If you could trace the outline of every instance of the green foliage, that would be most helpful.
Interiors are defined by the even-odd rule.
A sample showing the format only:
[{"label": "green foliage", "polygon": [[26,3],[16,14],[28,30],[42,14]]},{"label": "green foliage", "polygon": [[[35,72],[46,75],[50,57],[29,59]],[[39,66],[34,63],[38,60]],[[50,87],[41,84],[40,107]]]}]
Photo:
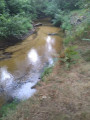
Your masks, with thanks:
[{"label": "green foliage", "polygon": [[53,20],[53,24],[57,26],[60,26],[61,25],[63,21],[64,11],[60,10],[57,10],[59,11],[55,14],[55,18]]},{"label": "green foliage", "polygon": [[48,10],[50,14],[53,13],[54,15],[54,10],[56,14],[57,10],[57,9],[64,10],[62,11],[69,10],[74,10],[79,8],[79,5],[77,4],[78,2],[78,0],[70,0],[66,1],[68,0],[62,0],[64,1],[60,0],[55,1],[57,0],[50,0],[49,4],[47,6],[47,12]]},{"label": "green foliage", "polygon": [[2,14],[5,10],[5,1],[4,0],[0,0],[0,14]]},{"label": "green foliage", "polygon": [[44,76],[45,76],[49,75],[52,71],[52,66],[50,67],[45,67],[44,71],[41,75],[41,79],[44,80]]},{"label": "green foliage", "polygon": [[70,17],[69,12],[72,10],[79,9],[79,5],[75,5],[78,3],[78,0],[68,0],[70,1],[65,0],[61,1],[63,0],[56,0],[58,1],[54,0],[50,0],[50,1],[47,6],[47,9],[45,11],[46,15],[48,15],[52,17],[54,19],[52,20],[54,25],[58,26],[63,25],[61,27],[65,30],[66,29],[67,30],[72,28],[71,24],[70,23]]},{"label": "green foliage", "polygon": [[64,40],[63,42],[65,46],[69,45],[71,43],[75,40],[75,35],[70,34],[72,35],[68,34]]},{"label": "green foliage", "polygon": [[61,10],[58,10],[57,14],[56,14],[54,19],[52,20],[54,25],[59,26],[64,30],[71,30],[72,26],[70,23],[70,15],[66,14],[67,13]]},{"label": "green foliage", "polygon": [[68,33],[65,39],[64,40],[64,45],[67,45],[71,43],[76,40],[80,40],[83,41],[81,40],[85,41],[88,40],[86,41],[90,41],[89,35],[90,27],[87,23],[88,22],[84,23],[85,24],[81,23],[83,24],[77,26],[74,30],[68,32]]},{"label": "green foliage", "polygon": [[71,46],[67,48],[66,47],[65,53],[64,51],[65,57],[64,58],[60,58],[61,61],[65,63],[66,67],[69,68],[71,64],[75,64],[77,60],[79,57],[78,52],[76,50],[77,47],[75,46]]},{"label": "green foliage", "polygon": [[68,15],[64,15],[63,20],[61,27],[63,30],[71,30],[72,29],[72,25],[70,23],[70,16]]},{"label": "green foliage", "polygon": [[24,12],[26,13],[24,14],[29,14],[27,15],[31,14],[35,15],[36,13],[35,0],[34,1],[30,0],[8,0],[7,3],[7,4],[9,11],[10,14],[18,14]]},{"label": "green foliage", "polygon": [[79,0],[77,3],[77,5],[81,8],[89,8],[90,6],[90,0]]},{"label": "green foliage", "polygon": [[34,0],[36,12],[38,18],[45,16],[45,12],[44,12],[47,6],[48,2],[48,0]]},{"label": "green foliage", "polygon": [[0,3],[0,38],[1,38],[0,40],[6,39],[11,36],[19,37],[28,32],[28,30],[32,29],[32,24],[31,26],[32,20],[34,20],[38,17],[42,16],[45,13],[43,12],[46,6],[46,4],[48,1],[49,0],[45,0],[43,3],[43,0],[7,0],[9,1],[5,0],[1,0]]},{"label": "green foliage", "polygon": [[58,10],[57,5],[56,3],[50,2],[47,4],[47,10],[46,8],[44,12],[47,13],[45,14],[51,17],[52,18],[54,18]]},{"label": "green foliage", "polygon": [[82,42],[83,41],[90,41],[90,35],[89,37],[90,32],[89,34],[90,28],[90,16],[89,11],[88,11],[84,9],[83,8],[81,12],[81,10],[79,11],[80,10],[76,11],[70,13],[72,17],[74,14],[77,14],[77,18],[81,17],[82,16],[86,17],[81,21],[82,22],[76,25],[72,26],[71,25],[71,29],[66,29],[69,31],[66,31],[66,38],[64,40],[64,45],[67,45],[73,42],[73,41],[77,41],[78,40]]},{"label": "green foliage", "polygon": [[45,16],[45,13],[48,16],[52,17],[53,19],[52,21],[54,25],[62,27],[65,30],[71,30],[72,28],[71,24],[70,23],[70,17],[69,12],[73,10],[79,9],[80,7],[80,3],[81,5],[83,4],[82,1],[86,4],[87,1],[90,2],[87,0],[81,0],[80,1],[79,3],[78,0],[59,0],[40,0],[0,0],[0,38],[5,39],[9,36],[17,36],[17,37],[22,35],[26,33],[30,29],[32,28],[32,24],[31,26],[32,21],[36,19],[37,18]]},{"label": "green foliage", "polygon": [[[64,10],[71,10],[78,9],[78,5],[75,4],[79,1],[77,0],[67,0],[69,1],[65,0],[57,0],[57,7],[58,5],[59,9]],[[54,0],[54,1],[55,1],[56,0]]]},{"label": "green foliage", "polygon": [[30,19],[19,15],[12,16],[6,15],[8,16],[4,15],[1,15],[0,18],[0,37],[3,38],[7,38],[7,36],[20,36],[25,33],[30,29],[32,28],[32,25],[30,23]]}]

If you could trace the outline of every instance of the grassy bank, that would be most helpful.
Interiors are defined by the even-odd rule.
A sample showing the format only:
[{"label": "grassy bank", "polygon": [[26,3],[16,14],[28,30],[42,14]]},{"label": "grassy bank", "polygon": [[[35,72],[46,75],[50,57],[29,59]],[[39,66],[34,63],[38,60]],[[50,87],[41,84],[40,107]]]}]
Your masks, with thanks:
[{"label": "grassy bank", "polygon": [[66,36],[64,42],[64,51],[59,55],[58,60],[58,61],[53,68],[51,68],[45,69],[44,73],[42,75],[42,79],[38,84],[36,87],[37,89],[37,93],[30,99],[26,101],[21,102],[16,108],[15,110],[9,109],[7,114],[0,119],[3,120],[52,120],[89,120],[90,118],[90,107],[89,109],[90,104],[89,99],[90,101],[90,41],[89,32],[90,28],[88,18],[89,20],[88,14],[86,17],[87,12],[75,11],[71,12],[72,16],[76,16],[80,17],[81,16],[85,16],[85,19],[83,20],[79,23],[75,25],[73,23],[72,28],[72,29],[65,30]]},{"label": "grassy bank", "polygon": [[7,103],[0,108],[0,118],[7,116],[8,112],[9,110],[9,112],[16,109],[16,107],[18,104],[18,103],[15,99],[13,102],[9,103]]},{"label": "grassy bank", "polygon": [[18,105],[15,110],[9,109],[8,114],[7,112],[6,116],[2,117],[1,120],[12,120],[14,117],[14,120],[89,120],[90,116],[89,105],[90,105],[89,100],[90,96],[89,95],[90,80],[89,82],[90,74],[90,64],[86,62],[83,60],[81,60],[81,62],[77,64],[72,66],[70,69],[66,70],[63,65],[60,65],[59,61],[54,67],[52,73],[49,74],[49,76],[44,76],[44,81],[41,81],[37,86],[38,91],[37,92],[31,99],[23,102]]}]

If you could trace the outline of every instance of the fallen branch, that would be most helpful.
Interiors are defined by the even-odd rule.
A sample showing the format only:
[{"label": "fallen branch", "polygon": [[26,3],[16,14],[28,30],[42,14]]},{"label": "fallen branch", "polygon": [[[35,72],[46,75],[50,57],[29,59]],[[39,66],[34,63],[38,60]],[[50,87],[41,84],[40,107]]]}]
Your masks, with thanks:
[{"label": "fallen branch", "polygon": [[33,26],[35,27],[42,26],[42,23],[38,23]]}]

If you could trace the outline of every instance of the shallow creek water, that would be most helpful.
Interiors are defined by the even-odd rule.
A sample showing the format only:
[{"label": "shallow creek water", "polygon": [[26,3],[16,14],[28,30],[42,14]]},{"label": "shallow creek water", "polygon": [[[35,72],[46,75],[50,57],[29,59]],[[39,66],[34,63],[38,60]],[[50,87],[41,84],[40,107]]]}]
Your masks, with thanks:
[{"label": "shallow creek water", "polygon": [[13,46],[8,47],[4,52],[8,53],[12,53],[10,58],[6,59],[0,61],[0,106],[5,103],[5,102],[11,98],[15,98],[20,100],[24,100],[30,98],[36,91],[36,89],[32,88],[33,86],[37,84],[37,83],[40,79],[41,72],[42,72],[44,67],[48,65],[52,65],[54,62],[54,58],[56,58],[57,54],[61,52],[60,51],[62,48],[62,37],[61,37],[57,35],[51,36],[47,34],[52,33],[58,33],[62,34],[62,32],[60,32],[60,28],[55,27],[50,24],[47,20],[42,20],[43,26],[37,27],[37,33],[34,34],[30,36],[22,42]]}]

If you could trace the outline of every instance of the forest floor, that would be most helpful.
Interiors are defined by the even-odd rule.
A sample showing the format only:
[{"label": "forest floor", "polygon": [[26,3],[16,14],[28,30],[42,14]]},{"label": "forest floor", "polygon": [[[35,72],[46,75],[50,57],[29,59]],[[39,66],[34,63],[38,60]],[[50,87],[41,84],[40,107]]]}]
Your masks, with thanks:
[{"label": "forest floor", "polygon": [[[72,65],[70,69],[66,69],[64,65],[60,65],[60,64],[58,61],[53,68],[52,73],[51,73],[47,76],[45,76],[43,81],[40,81],[36,87],[37,89],[37,93],[30,99],[24,102],[20,103],[17,107],[15,111],[9,111],[6,117],[2,118],[2,120],[45,120],[90,120],[90,64],[89,60],[88,63],[85,58],[86,58],[86,56],[81,56],[77,63],[74,65]],[[79,42],[75,43],[78,44],[78,49],[84,55],[84,51],[85,53],[88,49],[89,51],[90,43],[90,42]],[[90,57],[90,53],[89,55],[88,57]]]}]

